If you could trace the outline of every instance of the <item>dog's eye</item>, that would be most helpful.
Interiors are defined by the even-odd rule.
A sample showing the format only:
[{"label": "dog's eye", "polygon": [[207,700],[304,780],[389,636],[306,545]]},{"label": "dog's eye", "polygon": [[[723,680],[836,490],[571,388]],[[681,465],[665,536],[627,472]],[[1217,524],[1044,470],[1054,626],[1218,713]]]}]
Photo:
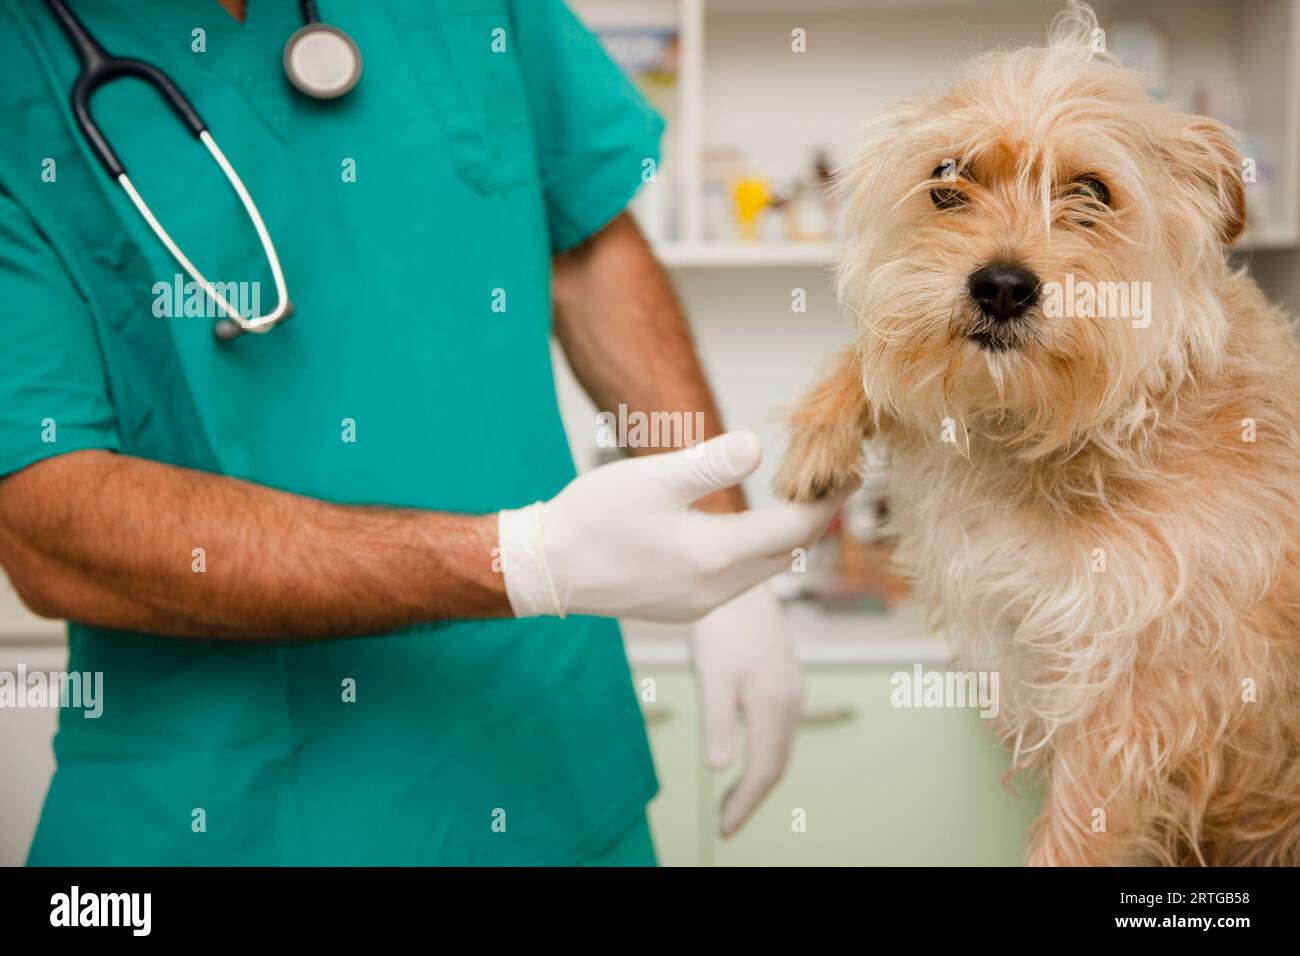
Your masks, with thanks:
[{"label": "dog's eye", "polygon": [[[1109,189],[1101,179],[1091,174],[1085,174],[1075,179],[1069,190],[1070,194],[1082,197],[1102,207],[1109,207],[1111,202],[1111,194]],[[1084,221],[1084,225],[1092,226],[1091,221]]]},{"label": "dog's eye", "polygon": [[[944,186],[930,190],[930,196],[935,206],[940,209],[949,209],[962,206],[968,201],[966,195],[959,190],[948,186]],[[950,160],[935,167],[931,174],[931,178],[948,182],[955,181],[957,173],[957,167]]]},{"label": "dog's eye", "polygon": [[1072,186],[1072,191],[1077,194],[1087,196],[1103,206],[1109,206],[1111,201],[1110,190],[1102,180],[1092,174],[1087,174],[1076,179]]}]

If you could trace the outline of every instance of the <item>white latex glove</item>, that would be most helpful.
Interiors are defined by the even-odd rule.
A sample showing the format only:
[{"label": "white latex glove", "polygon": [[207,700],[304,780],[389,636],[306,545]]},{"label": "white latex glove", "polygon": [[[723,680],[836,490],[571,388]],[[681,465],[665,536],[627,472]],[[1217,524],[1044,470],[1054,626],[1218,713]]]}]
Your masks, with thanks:
[{"label": "white latex glove", "polygon": [[812,504],[788,504],[738,513],[712,514],[690,509],[691,504],[715,491],[738,484],[755,470],[762,458],[762,445],[752,432],[740,431],[719,436],[694,448],[611,463],[577,477],[550,501],[500,513],[498,523],[500,560],[508,598],[516,617],[577,613],[665,622],[690,622],[790,564],[793,548],[810,546],[842,504],[843,494]]},{"label": "white latex glove", "polygon": [[803,679],[781,606],[768,584],[761,584],[706,615],[693,629],[693,656],[701,710],[705,759],[711,770],[722,771],[732,763],[736,748],[738,715],[743,715],[746,728],[745,771],[722,801],[720,831],[725,838],[735,833],[780,779],[786,766],[801,713]]}]

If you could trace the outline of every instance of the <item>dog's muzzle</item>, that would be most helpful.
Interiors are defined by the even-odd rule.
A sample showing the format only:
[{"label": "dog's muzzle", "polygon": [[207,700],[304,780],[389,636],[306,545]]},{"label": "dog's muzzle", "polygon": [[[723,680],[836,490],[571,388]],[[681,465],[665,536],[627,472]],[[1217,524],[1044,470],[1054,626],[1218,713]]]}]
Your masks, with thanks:
[{"label": "dog's muzzle", "polygon": [[1034,272],[1018,264],[1001,262],[986,265],[969,274],[967,286],[968,292],[980,322],[966,335],[982,348],[989,350],[1004,350],[1014,347],[1020,338],[1019,331],[1014,327],[1039,300],[1040,280]]}]

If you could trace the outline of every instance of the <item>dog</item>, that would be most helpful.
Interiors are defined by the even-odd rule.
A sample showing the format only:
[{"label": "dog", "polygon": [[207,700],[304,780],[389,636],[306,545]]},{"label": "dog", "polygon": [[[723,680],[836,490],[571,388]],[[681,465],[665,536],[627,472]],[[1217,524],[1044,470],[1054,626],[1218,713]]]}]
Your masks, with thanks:
[{"label": "dog", "polygon": [[1255,865],[1300,863],[1300,352],[1292,323],[1224,253],[1246,225],[1243,167],[1231,131],[1211,119],[1178,113],[1148,97],[1142,79],[1107,56],[1092,9],[1074,2],[1050,26],[1048,45],[981,55],[946,95],[892,107],[844,175],[846,238],[838,280],[839,297],[858,318],[859,337],[790,415],[790,445],[775,482],[779,495],[811,500],[854,482],[867,440],[884,455],[899,563],[964,662],[1002,674],[1002,728],[1013,752],[1012,768],[1042,780],[1044,805],[1029,834],[1027,863],[1038,865]]}]

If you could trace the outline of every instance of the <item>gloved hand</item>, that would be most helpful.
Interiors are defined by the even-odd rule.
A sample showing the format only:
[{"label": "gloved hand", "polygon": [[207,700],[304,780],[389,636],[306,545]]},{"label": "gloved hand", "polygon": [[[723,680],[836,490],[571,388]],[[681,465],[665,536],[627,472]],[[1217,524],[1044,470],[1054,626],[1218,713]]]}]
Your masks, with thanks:
[{"label": "gloved hand", "polygon": [[732,514],[712,514],[690,509],[692,503],[715,491],[736,485],[758,468],[763,446],[752,432],[740,431],[719,436],[692,449],[614,462],[579,476],[550,501],[499,513],[499,552],[508,598],[516,617],[577,613],[665,622],[690,622],[790,564],[794,547],[809,547],[840,507],[844,493],[812,504],[789,504]]},{"label": "gloved hand", "polygon": [[721,606],[694,625],[693,657],[702,716],[705,759],[711,770],[722,771],[732,763],[736,748],[738,715],[743,715],[746,727],[745,770],[723,799],[719,831],[727,838],[739,829],[784,773],[801,713],[803,679],[781,606],[769,586],[763,583]]}]

